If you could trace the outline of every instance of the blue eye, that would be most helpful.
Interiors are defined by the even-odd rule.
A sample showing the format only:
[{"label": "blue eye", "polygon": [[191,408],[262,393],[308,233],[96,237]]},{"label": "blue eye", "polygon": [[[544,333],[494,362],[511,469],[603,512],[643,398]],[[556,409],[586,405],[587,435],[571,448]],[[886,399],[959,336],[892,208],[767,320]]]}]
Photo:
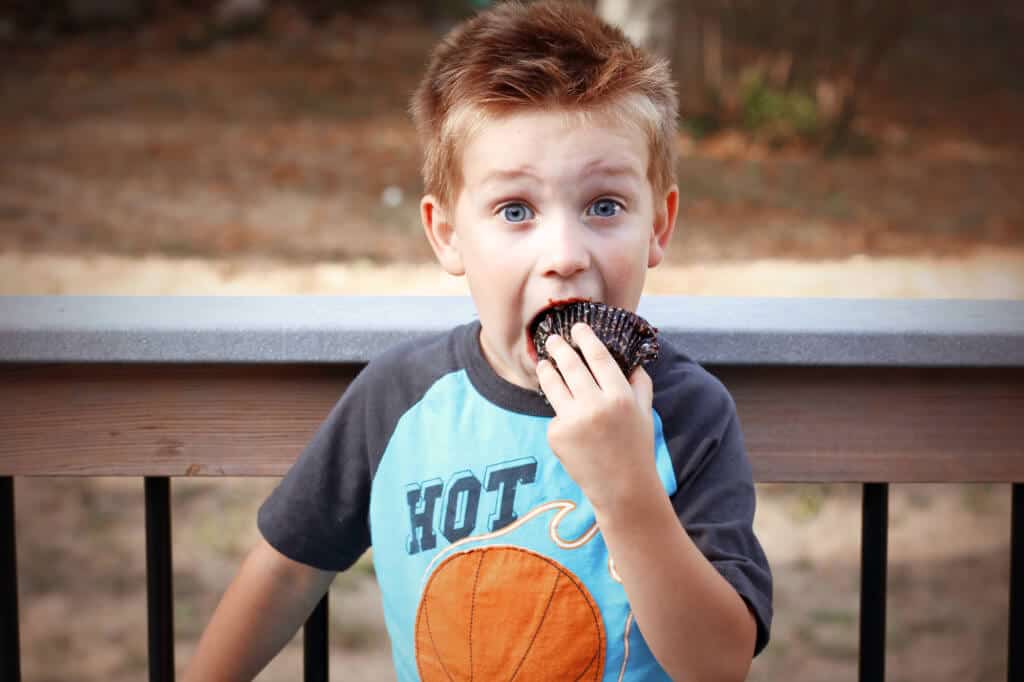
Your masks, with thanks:
[{"label": "blue eye", "polygon": [[622,208],[621,203],[615,200],[604,198],[606,199],[599,199],[588,207],[587,214],[599,217],[606,218],[616,217]]},{"label": "blue eye", "polygon": [[511,223],[517,223],[532,219],[534,215],[531,209],[524,204],[520,203],[511,203],[504,206],[500,209],[500,213],[505,220]]}]

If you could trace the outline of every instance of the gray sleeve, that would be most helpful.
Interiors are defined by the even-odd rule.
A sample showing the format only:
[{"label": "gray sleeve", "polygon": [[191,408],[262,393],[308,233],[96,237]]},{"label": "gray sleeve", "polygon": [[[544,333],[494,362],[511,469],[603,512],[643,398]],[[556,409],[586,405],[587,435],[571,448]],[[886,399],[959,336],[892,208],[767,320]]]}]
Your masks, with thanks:
[{"label": "gray sleeve", "polygon": [[672,498],[672,504],[680,521],[694,542],[710,562],[737,591],[754,614],[757,625],[755,657],[768,643],[772,615],[772,578],[766,556],[753,530],[753,521],[756,503],[755,487],[733,398],[719,381],[698,366],[691,365],[673,399],[662,402],[663,427],[677,477],[678,487]]},{"label": "gray sleeve", "polygon": [[344,571],[369,548],[370,538],[367,518],[371,480],[367,442],[368,417],[366,369],[364,369],[346,390],[288,472],[259,509],[257,520],[259,530],[268,543],[293,560],[324,570]]},{"label": "gray sleeve", "polygon": [[456,367],[455,336],[454,332],[397,344],[371,361],[354,379],[280,483],[265,501],[258,512],[257,525],[264,538],[281,553],[297,561],[325,570],[344,571],[365,552],[371,541],[368,515],[372,481],[389,440],[401,416],[422,397],[432,384]]}]

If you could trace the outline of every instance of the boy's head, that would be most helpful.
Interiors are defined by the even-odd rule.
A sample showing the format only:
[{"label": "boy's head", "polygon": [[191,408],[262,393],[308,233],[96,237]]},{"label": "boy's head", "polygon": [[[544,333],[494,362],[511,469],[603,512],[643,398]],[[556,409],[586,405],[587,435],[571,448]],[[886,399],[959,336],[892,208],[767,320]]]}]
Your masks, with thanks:
[{"label": "boy's head", "polygon": [[673,171],[677,100],[667,67],[635,48],[621,32],[601,21],[580,4],[545,2],[531,4],[505,3],[474,17],[452,31],[439,45],[413,101],[413,113],[425,152],[424,177],[427,193],[420,205],[425,232],[443,267],[451,274],[466,276],[481,322],[481,344],[485,356],[500,376],[520,386],[536,388],[536,353],[527,330],[532,319],[551,302],[584,297],[635,311],[648,268],[659,264],[674,226],[678,200]]},{"label": "boy's head", "polygon": [[620,30],[601,20],[582,4],[575,2],[542,1],[529,4],[508,1],[480,14],[453,29],[435,48],[426,72],[412,99],[411,110],[424,154],[423,175],[426,192],[450,208],[462,186],[461,152],[465,143],[479,127],[496,118],[527,109],[553,109],[607,115],[640,128],[647,140],[649,151],[648,178],[655,192],[662,193],[674,184],[675,138],[678,112],[677,95],[667,64],[636,48]]}]

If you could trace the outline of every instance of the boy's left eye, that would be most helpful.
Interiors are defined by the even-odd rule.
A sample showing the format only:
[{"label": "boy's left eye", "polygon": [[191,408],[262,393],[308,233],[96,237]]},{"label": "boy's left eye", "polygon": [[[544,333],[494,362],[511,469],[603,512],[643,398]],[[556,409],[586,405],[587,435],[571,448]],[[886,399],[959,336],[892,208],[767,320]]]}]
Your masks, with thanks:
[{"label": "boy's left eye", "polygon": [[612,199],[604,198],[596,201],[587,208],[587,214],[590,215],[607,218],[616,216],[622,208],[622,203]]},{"label": "boy's left eye", "polygon": [[522,203],[514,202],[505,205],[501,207],[500,212],[505,220],[511,223],[517,223],[529,220],[534,217],[533,212],[529,207]]}]

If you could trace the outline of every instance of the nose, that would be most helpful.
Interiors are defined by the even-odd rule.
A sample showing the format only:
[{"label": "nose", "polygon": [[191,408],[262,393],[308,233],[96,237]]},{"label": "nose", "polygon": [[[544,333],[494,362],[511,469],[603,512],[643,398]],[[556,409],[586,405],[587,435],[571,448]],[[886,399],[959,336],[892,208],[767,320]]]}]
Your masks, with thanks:
[{"label": "nose", "polygon": [[566,278],[588,269],[591,264],[591,256],[585,240],[584,227],[578,220],[567,217],[548,224],[549,229],[541,231],[543,242],[541,246],[545,274]]}]

